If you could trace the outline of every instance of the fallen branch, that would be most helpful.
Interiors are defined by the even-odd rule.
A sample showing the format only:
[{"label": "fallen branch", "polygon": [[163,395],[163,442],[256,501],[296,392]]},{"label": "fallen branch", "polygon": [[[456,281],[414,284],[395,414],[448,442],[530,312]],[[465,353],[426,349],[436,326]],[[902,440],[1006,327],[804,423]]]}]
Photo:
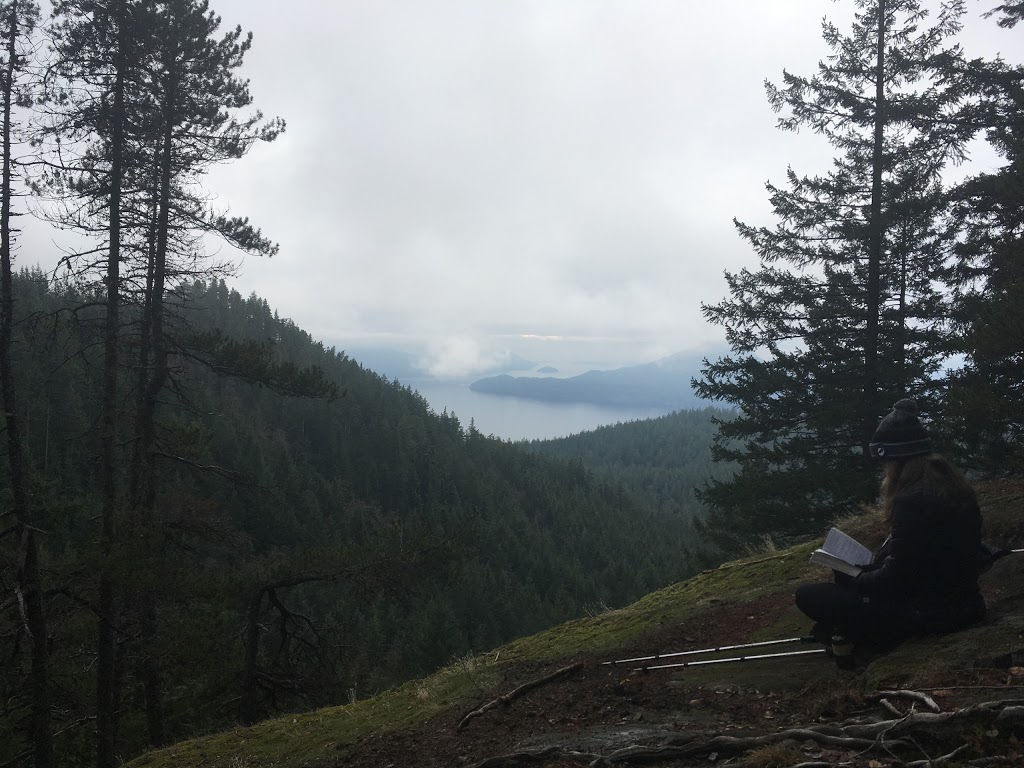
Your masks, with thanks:
[{"label": "fallen branch", "polygon": [[789,552],[749,561],[729,562],[712,569],[706,569],[700,573],[707,574],[738,567],[746,567],[752,565],[786,558],[790,557],[794,553]]},{"label": "fallen branch", "polygon": [[484,714],[488,711],[500,705],[506,705],[526,692],[570,673],[582,667],[582,661],[562,668],[545,676],[532,680],[526,683],[469,713],[465,716],[456,728],[457,732],[463,730],[469,721]]},{"label": "fallen branch", "polygon": [[948,754],[935,758],[914,761],[906,763],[907,768],[930,768],[934,766],[944,765],[954,759],[959,753],[968,748],[967,743],[958,747]]},{"label": "fallen branch", "polygon": [[934,692],[945,691],[976,690],[993,690],[1014,689],[1024,691],[1024,685],[1020,684],[992,684],[990,685],[974,685],[952,686],[940,686],[918,689],[921,691],[930,691]]},{"label": "fallen branch", "polygon": [[937,713],[941,711],[940,707],[931,697],[924,693],[913,690],[898,689],[900,690],[880,690],[875,692],[870,698],[876,699],[897,698],[903,698],[912,700],[923,704],[933,712]]},{"label": "fallen branch", "polygon": [[550,746],[534,750],[530,750],[499,756],[491,757],[473,765],[471,768],[511,768],[527,762],[546,762],[550,760],[569,760],[590,766],[601,759],[599,755],[578,752],[555,746]]}]

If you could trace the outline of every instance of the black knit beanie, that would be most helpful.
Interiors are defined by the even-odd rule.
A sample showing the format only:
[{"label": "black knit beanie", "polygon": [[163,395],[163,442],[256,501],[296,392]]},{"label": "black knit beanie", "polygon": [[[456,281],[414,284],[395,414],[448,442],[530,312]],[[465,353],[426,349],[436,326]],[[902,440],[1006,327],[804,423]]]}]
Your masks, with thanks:
[{"label": "black knit beanie", "polygon": [[870,454],[874,458],[881,460],[901,459],[932,452],[932,441],[917,417],[918,411],[915,401],[909,398],[898,401],[895,405],[893,411],[882,419],[869,445]]}]

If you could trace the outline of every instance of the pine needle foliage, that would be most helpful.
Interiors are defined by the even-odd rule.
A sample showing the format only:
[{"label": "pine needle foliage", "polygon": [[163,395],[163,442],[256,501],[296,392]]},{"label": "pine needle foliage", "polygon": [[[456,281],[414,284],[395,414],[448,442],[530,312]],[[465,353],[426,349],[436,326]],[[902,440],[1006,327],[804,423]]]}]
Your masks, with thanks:
[{"label": "pine needle foliage", "polygon": [[809,128],[826,138],[836,153],[828,173],[806,176],[789,167],[784,184],[766,184],[777,223],[769,227],[736,222],[738,232],[760,258],[760,268],[726,273],[729,297],[702,307],[706,320],[724,329],[731,353],[706,364],[694,386],[699,396],[736,406],[739,415],[721,424],[714,448],[715,460],[737,462],[740,468],[732,479],[710,482],[700,493],[712,510],[712,526],[734,544],[769,532],[789,536],[813,530],[869,498],[875,480],[865,461],[872,428],[897,399],[907,394],[917,397],[925,412],[936,402],[936,374],[956,348],[950,296],[952,237],[943,220],[948,207],[941,172],[964,158],[965,145],[978,129],[967,117],[976,100],[964,71],[963,53],[949,41],[960,30],[963,2],[945,3],[933,20],[917,0],[859,0],[853,26],[847,33],[825,20],[822,35],[832,52],[811,78],[784,72],[781,86],[766,82],[767,95],[782,130]]}]

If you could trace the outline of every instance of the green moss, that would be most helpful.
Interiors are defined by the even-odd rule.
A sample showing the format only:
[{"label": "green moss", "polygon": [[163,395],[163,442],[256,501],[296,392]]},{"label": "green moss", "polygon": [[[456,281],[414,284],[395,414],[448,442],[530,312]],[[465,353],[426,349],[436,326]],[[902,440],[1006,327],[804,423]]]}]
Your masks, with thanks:
[{"label": "green moss", "polygon": [[202,764],[206,768],[295,768],[309,764],[312,760],[342,753],[347,747],[368,736],[393,731],[419,723],[452,706],[467,701],[498,683],[497,667],[480,659],[470,659],[446,668],[426,679],[415,681],[377,697],[349,705],[322,709],[311,713],[290,715],[247,728],[241,728],[186,742],[142,756],[128,764],[134,768],[183,768]]},{"label": "green moss", "polygon": [[997,616],[983,625],[952,634],[915,639],[904,643],[894,650],[869,664],[864,675],[865,690],[893,688],[908,684],[921,687],[938,686],[947,683],[951,675],[972,670],[979,666],[1007,666],[1018,663],[1024,653],[1024,617],[1017,615]]},{"label": "green moss", "polygon": [[612,651],[649,634],[661,626],[678,624],[699,615],[713,606],[752,601],[770,594],[791,590],[805,574],[804,568],[794,569],[795,563],[805,563],[813,545],[804,545],[768,558],[757,556],[734,562],[657,591],[625,608],[570,622],[532,636],[514,641],[498,651],[502,660],[531,661],[554,661],[583,654],[598,654]]}]

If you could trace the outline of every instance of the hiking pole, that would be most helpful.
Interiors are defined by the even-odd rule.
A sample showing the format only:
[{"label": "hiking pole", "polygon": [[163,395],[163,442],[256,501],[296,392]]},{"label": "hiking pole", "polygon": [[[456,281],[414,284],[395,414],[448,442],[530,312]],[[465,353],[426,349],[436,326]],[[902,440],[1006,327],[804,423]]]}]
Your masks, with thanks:
[{"label": "hiking pole", "polygon": [[646,672],[650,670],[674,668],[682,668],[692,666],[751,661],[765,659],[825,654],[829,651],[825,648],[817,649],[769,654],[761,654],[720,659],[711,659],[679,662],[659,665],[644,665],[633,670]]},{"label": "hiking pole", "polygon": [[799,643],[811,643],[819,641],[812,637],[794,637],[781,639],[742,644],[730,645],[686,651],[660,654],[603,662],[603,665],[610,665],[651,661],[684,656],[721,652],[776,645]]}]

